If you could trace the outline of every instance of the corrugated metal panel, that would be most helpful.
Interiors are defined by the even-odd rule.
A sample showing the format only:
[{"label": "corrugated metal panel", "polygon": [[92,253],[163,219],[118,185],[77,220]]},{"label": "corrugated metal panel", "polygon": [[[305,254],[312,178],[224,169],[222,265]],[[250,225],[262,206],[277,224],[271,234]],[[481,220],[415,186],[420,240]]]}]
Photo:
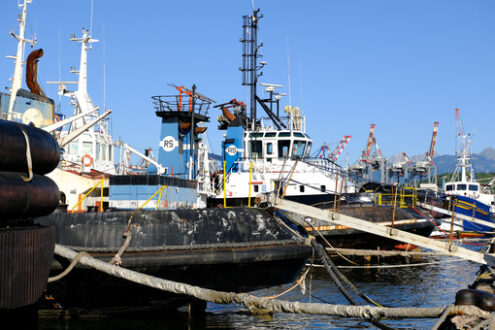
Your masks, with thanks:
[{"label": "corrugated metal panel", "polygon": [[0,308],[7,309],[22,307],[36,302],[40,297],[43,291],[46,286],[54,251],[55,239],[55,227],[51,226],[47,227],[29,227],[17,229],[0,230]]}]

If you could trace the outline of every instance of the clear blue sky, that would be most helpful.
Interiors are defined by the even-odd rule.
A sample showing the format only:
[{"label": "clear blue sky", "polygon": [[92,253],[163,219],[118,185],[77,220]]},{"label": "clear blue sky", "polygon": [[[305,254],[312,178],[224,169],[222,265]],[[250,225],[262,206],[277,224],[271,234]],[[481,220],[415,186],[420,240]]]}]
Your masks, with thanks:
[{"label": "clear blue sky", "polygon": [[[324,141],[334,146],[344,134],[353,136],[340,160],[347,155],[351,163],[358,158],[366,142],[370,123],[376,123],[375,135],[382,152],[388,157],[404,151],[411,155],[422,154],[428,149],[434,120],[440,122],[437,150],[438,154],[453,154],[455,145],[454,108],[460,107],[465,130],[474,133],[473,153],[494,145],[495,99],[495,1],[349,1],[308,1],[256,0],[254,5],[265,14],[260,24],[260,36],[263,42],[263,60],[268,62],[261,81],[282,84],[288,93],[288,39],[289,44],[292,104],[301,107],[307,118],[307,127],[317,149]],[[175,93],[167,83],[190,86],[195,82],[200,92],[222,103],[233,98],[248,101],[248,89],[240,84],[242,16],[251,12],[251,1],[161,1],[157,0],[133,1],[93,0],[93,37],[100,40],[89,53],[89,91],[96,105],[103,107],[103,64],[106,63],[106,106],[112,110],[113,134],[136,148],[157,148],[159,135],[159,120],[155,117],[150,96]],[[91,0],[34,0],[29,7],[26,35],[29,39],[34,31],[45,56],[40,60],[38,78],[46,93],[58,102],[57,86],[45,84],[49,80],[57,80],[60,73],[63,80],[77,79],[69,73],[70,66],[79,67],[79,44],[69,41],[71,33],[81,36],[81,29],[90,27]],[[16,44],[8,30],[18,31],[16,0],[3,0],[0,15],[0,67],[2,87],[10,86],[9,78],[13,71],[13,61],[3,56],[15,54]],[[217,110],[213,110],[208,131],[210,140],[218,153],[221,133],[216,130]],[[70,113],[72,109],[66,102],[62,103],[63,112]]]}]

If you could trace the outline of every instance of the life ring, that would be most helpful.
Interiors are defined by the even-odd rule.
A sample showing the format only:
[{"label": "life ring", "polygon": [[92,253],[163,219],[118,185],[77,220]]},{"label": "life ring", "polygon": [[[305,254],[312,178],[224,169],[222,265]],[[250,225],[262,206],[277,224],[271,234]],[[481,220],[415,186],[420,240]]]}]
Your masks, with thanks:
[{"label": "life ring", "polygon": [[87,167],[91,166],[93,163],[93,158],[88,154],[84,154],[86,155],[82,156],[81,161],[84,166]]}]

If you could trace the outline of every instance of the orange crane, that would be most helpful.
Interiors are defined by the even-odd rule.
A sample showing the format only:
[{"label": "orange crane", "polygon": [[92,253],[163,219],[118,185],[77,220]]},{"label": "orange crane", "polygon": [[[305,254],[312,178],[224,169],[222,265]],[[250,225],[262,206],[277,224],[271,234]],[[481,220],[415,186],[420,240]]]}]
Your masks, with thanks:
[{"label": "orange crane", "polygon": [[374,137],[375,124],[371,124],[370,129],[369,135],[367,143],[366,148],[363,152],[362,157],[360,161],[363,162],[367,162],[369,158],[371,149],[373,143]]},{"label": "orange crane", "polygon": [[[433,130],[432,137],[430,145],[430,148],[426,155],[428,159],[432,165],[435,165],[433,161],[435,148],[438,131],[439,122],[434,122],[434,126]],[[461,125],[461,131],[462,129],[462,123]],[[457,111],[458,113],[458,109],[456,109]]]},{"label": "orange crane", "polygon": [[349,135],[347,135],[342,138],[337,146],[334,151],[330,154],[328,158],[332,161],[336,163],[340,155],[351,138],[353,136]]}]

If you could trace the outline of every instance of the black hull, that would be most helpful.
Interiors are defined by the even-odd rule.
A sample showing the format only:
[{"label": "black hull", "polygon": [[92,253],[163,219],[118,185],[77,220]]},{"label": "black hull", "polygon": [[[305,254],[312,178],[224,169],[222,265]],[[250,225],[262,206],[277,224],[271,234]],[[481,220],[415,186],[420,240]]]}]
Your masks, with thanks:
[{"label": "black hull", "polygon": [[[322,231],[320,232],[330,243],[333,247],[338,248],[362,249],[381,250],[413,250],[416,246],[406,244],[396,240],[390,239],[353,229],[338,229],[340,230],[326,231]],[[425,237],[429,237],[435,227],[430,224],[424,222],[411,224],[393,226],[397,229]],[[308,232],[311,234],[319,237],[318,232]],[[323,245],[324,243],[323,239],[319,238],[319,239]]]},{"label": "black hull", "polygon": [[[284,199],[295,202],[311,206],[317,204],[324,203],[333,202],[334,198],[334,194],[315,194],[313,195],[305,195],[285,196]],[[228,207],[239,207],[248,206],[248,198],[227,198],[226,203]],[[223,198],[213,198],[209,199],[207,203],[208,207],[216,207],[220,206],[223,207],[224,203]],[[251,206],[253,206],[255,201],[255,197],[251,197]]]},{"label": "black hull", "polygon": [[[138,212],[133,218],[131,231],[133,238],[128,248],[121,258],[123,267],[157,277],[222,291],[245,292],[291,282],[298,274],[311,254],[311,247],[304,244],[304,240],[290,232],[276,219],[264,211],[257,209],[211,209],[207,210],[148,211]],[[115,306],[140,306],[152,303],[173,307],[187,303],[191,298],[171,294],[110,276],[85,267],[77,267],[62,280],[48,284],[48,294],[54,296],[54,300],[65,308],[81,307],[88,308]],[[110,261],[123,242],[122,234],[127,225],[131,212],[107,212],[108,213],[65,214],[61,213],[39,219],[41,223],[54,223],[57,227],[57,243],[70,246],[79,251],[86,251],[102,261]],[[56,275],[69,264],[67,260],[57,258],[52,271]]]},{"label": "black hull", "polygon": [[[385,206],[376,206],[368,204],[345,204],[340,206],[340,213],[369,221],[373,223],[391,226],[392,217],[394,220],[394,228],[425,237],[429,237],[435,228],[433,223],[424,218],[423,213],[419,213],[416,208],[398,208],[394,211],[391,207]],[[316,220],[312,220],[312,224],[316,231],[310,226],[305,226],[308,233],[320,239],[323,244],[324,240],[320,237],[320,233],[333,247],[342,248],[365,249],[380,249],[385,250],[402,249],[411,250],[416,246],[405,244],[396,240],[386,238],[351,228],[343,228],[339,225],[336,229],[327,230],[329,223]],[[440,224],[437,219],[432,221],[437,221],[436,225]],[[320,208],[327,208],[324,204]]]}]

